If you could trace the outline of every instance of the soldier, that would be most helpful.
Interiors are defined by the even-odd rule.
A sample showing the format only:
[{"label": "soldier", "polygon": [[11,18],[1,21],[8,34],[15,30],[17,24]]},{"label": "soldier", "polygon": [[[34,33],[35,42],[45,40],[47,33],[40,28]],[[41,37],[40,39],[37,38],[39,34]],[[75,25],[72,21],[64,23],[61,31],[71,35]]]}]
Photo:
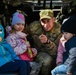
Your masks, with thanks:
[{"label": "soldier", "polygon": [[53,11],[49,9],[44,9],[46,10],[41,10],[40,14],[39,12],[40,17],[40,21],[36,21],[32,23],[28,26],[25,28],[28,29],[29,28],[30,29],[30,33],[32,36],[33,37],[35,46],[38,50],[38,54],[35,60],[36,61],[42,63],[42,65],[41,70],[39,75],[50,75],[51,73],[50,72],[53,67],[55,67],[55,63],[57,52],[57,47],[59,42],[60,36],[61,38],[60,30],[60,26],[61,26],[56,20],[54,16],[54,15]]}]

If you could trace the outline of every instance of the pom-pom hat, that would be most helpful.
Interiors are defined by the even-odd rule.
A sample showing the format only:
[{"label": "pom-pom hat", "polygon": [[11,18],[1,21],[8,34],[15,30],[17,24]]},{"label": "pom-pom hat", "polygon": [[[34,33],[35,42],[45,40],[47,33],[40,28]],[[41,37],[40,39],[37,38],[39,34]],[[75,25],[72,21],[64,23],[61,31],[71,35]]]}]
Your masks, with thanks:
[{"label": "pom-pom hat", "polygon": [[12,25],[14,25],[18,23],[22,23],[25,24],[25,20],[24,15],[18,12],[17,12],[13,14],[12,23]]}]

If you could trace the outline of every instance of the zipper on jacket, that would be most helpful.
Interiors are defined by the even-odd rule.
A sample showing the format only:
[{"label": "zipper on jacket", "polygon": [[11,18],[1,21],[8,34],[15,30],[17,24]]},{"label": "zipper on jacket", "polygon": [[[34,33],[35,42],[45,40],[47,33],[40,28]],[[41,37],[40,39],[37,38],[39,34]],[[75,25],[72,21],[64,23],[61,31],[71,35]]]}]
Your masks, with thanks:
[{"label": "zipper on jacket", "polygon": [[9,60],[6,58],[6,54],[4,49],[3,46],[0,45],[4,54],[4,57],[8,63]]}]

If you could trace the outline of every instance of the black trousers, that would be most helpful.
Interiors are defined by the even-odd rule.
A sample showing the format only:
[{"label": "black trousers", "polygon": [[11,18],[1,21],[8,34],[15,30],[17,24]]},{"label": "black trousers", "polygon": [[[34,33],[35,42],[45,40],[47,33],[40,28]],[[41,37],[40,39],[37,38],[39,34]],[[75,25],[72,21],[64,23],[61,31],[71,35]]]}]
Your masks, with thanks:
[{"label": "black trousers", "polygon": [[18,72],[19,74],[20,75],[30,75],[30,65],[28,61],[19,60],[15,60],[13,63],[13,61],[9,62],[4,65],[0,67],[0,74],[11,73],[13,73]]}]

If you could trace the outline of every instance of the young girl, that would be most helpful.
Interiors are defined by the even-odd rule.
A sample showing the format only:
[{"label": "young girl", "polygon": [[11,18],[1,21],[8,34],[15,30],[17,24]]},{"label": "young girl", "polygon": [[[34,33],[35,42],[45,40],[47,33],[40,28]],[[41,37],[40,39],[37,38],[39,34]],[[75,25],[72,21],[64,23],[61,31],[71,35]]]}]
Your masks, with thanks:
[{"label": "young girl", "polygon": [[62,35],[62,36],[59,43],[57,55],[56,64],[57,66],[61,64],[66,60],[64,59],[63,58],[63,53],[67,51],[65,50],[65,46],[66,38],[65,40],[64,35]]},{"label": "young girl", "polygon": [[16,72],[20,74],[18,75],[30,75],[30,65],[28,61],[24,61],[19,59],[17,55],[14,53],[13,49],[10,44],[7,43],[4,37],[5,33],[4,34],[4,29],[0,23],[0,74],[2,75],[6,73],[6,74],[9,73],[15,73]]},{"label": "young girl", "polygon": [[[6,39],[9,44],[12,44],[10,45],[14,48],[14,52],[23,60],[31,61],[30,62],[30,64],[32,68],[32,63],[34,63],[32,61],[36,55],[37,54],[37,50],[35,48],[31,48],[30,44],[31,43],[27,42],[27,38],[25,37],[28,36],[24,33],[23,32],[25,25],[25,20],[24,15],[18,12],[14,13],[12,20],[12,24],[10,33],[7,37]],[[38,63],[35,63],[33,66],[34,66],[38,65]],[[36,68],[36,70],[37,70],[37,69]]]},{"label": "young girl", "polygon": [[[58,48],[57,55],[56,64],[57,66],[64,63],[64,62],[66,58],[64,55],[65,58],[63,58],[64,51],[65,52],[66,52],[65,48],[65,44],[67,40],[63,37],[65,36],[63,34],[62,37],[60,39]],[[64,19],[62,23],[63,25],[69,18],[65,19]]]}]

